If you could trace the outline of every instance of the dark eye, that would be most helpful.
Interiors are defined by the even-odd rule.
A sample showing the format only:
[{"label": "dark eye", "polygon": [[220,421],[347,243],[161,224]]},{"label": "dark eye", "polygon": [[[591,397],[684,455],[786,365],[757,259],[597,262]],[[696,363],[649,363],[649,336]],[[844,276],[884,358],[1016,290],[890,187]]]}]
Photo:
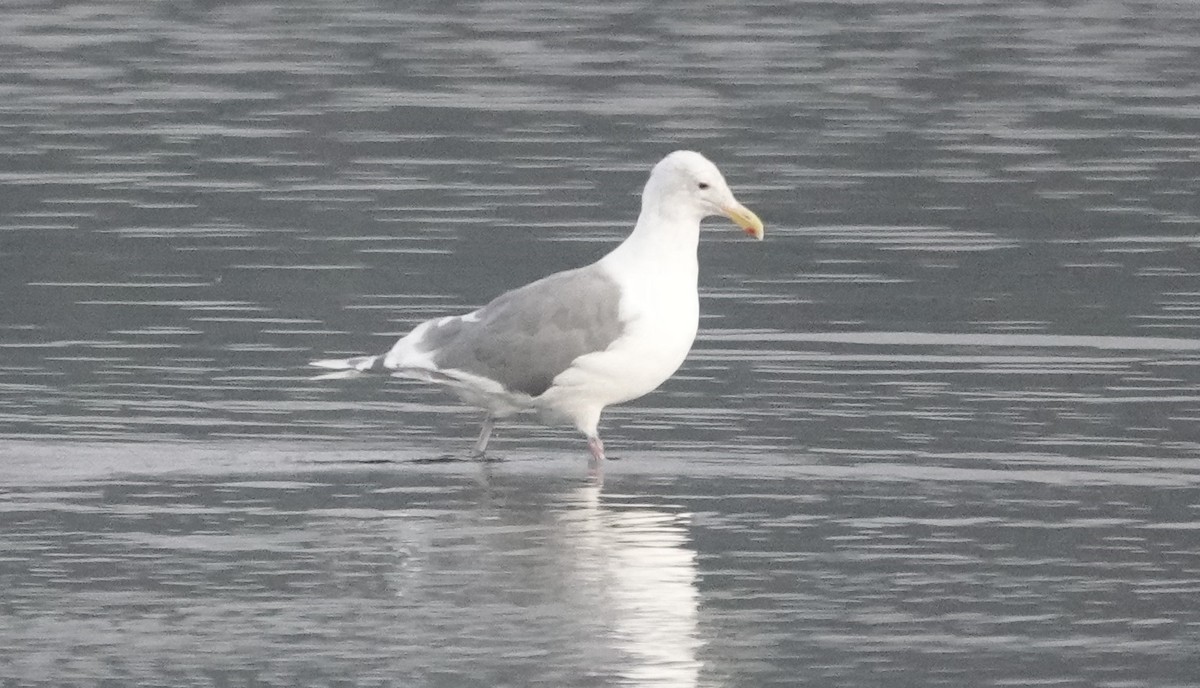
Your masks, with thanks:
[{"label": "dark eye", "polygon": [[704,182],[700,182],[698,185],[700,189],[704,190],[709,188],[709,184]]}]

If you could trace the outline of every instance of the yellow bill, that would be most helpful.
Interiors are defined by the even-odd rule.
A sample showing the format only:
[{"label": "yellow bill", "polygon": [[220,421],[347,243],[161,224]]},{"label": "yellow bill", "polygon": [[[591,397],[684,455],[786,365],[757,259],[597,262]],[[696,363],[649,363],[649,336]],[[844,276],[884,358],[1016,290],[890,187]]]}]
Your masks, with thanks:
[{"label": "yellow bill", "polygon": [[734,204],[721,207],[722,212],[741,228],[746,234],[759,240],[763,239],[764,233],[763,223],[755,213],[747,208],[739,204]]}]

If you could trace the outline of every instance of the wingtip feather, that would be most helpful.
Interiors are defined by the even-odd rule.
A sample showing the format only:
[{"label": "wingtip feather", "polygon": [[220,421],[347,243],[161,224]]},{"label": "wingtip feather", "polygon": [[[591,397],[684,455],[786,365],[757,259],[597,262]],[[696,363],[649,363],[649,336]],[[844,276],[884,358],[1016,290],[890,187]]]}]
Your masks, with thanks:
[{"label": "wingtip feather", "polygon": [[344,359],[323,359],[310,361],[309,365],[313,367],[327,369],[335,372],[326,373],[316,376],[312,380],[345,379],[357,377],[371,370],[375,365],[379,358],[378,356],[358,356]]}]

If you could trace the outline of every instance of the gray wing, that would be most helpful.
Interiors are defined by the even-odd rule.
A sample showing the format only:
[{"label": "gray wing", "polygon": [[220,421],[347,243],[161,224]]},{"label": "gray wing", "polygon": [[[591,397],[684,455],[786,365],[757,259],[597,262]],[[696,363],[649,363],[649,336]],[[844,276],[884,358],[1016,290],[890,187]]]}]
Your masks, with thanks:
[{"label": "gray wing", "polygon": [[460,317],[435,322],[421,339],[420,348],[432,352],[434,363],[442,370],[457,369],[494,380],[508,389],[537,397],[547,390],[555,377],[580,356],[605,349],[622,334],[623,326],[619,317],[620,290],[617,284],[598,266],[590,266],[554,274],[543,279],[503,294],[475,313],[476,318]]}]

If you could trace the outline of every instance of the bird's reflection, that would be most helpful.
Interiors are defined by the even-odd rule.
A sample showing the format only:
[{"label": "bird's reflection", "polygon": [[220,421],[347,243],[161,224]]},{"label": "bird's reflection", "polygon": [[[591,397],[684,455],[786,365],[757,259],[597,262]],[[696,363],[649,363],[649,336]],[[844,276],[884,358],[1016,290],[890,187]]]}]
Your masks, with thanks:
[{"label": "bird's reflection", "polygon": [[629,508],[608,506],[602,495],[603,474],[598,473],[597,478],[568,496],[578,508],[565,515],[579,595],[588,596],[582,603],[607,617],[611,631],[610,642],[626,659],[625,679],[633,685],[675,686],[696,686],[699,672],[698,604],[696,553],[690,548],[686,527],[689,515],[643,506]]},{"label": "bird's reflection", "polygon": [[698,628],[697,556],[689,539],[690,513],[659,503],[641,486],[619,473],[566,476],[503,462],[480,462],[464,484],[462,473],[438,470],[405,475],[389,472],[342,474],[311,483],[321,487],[312,498],[318,506],[337,496],[337,508],[313,508],[294,539],[321,544],[317,555],[307,548],[284,560],[288,571],[315,569],[317,583],[309,592],[317,604],[354,612],[340,622],[387,629],[391,663],[399,674],[413,669],[412,647],[421,647],[420,665],[454,666],[463,655],[485,657],[501,666],[524,653],[541,658],[537,664],[517,669],[524,684],[568,685],[585,676],[614,675],[628,685],[691,688],[699,683],[701,643]]}]

